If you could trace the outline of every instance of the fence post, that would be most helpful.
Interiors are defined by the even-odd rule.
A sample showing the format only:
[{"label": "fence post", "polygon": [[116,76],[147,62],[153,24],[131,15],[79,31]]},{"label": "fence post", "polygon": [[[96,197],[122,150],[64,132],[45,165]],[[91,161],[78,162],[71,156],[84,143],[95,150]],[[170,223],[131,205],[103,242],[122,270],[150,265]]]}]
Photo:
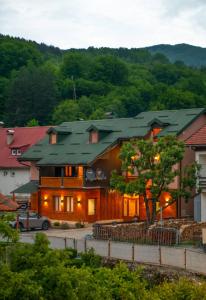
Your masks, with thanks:
[{"label": "fence post", "polygon": [[78,249],[77,248],[76,245],[76,241],[74,237],[73,240],[74,250]]},{"label": "fence post", "polygon": [[85,237],[84,242],[84,251],[86,254],[87,250],[87,241]]},{"label": "fence post", "polygon": [[19,227],[19,214],[17,214],[16,219],[16,228],[18,231]]},{"label": "fence post", "polygon": [[134,263],[134,242],[132,245],[132,260]]},{"label": "fence post", "polygon": [[186,270],[187,266],[187,257],[186,253],[187,249],[185,247],[184,252],[184,267]]},{"label": "fence post", "polygon": [[159,265],[163,264],[162,263],[162,258],[161,251],[161,247],[159,245]]},{"label": "fence post", "polygon": [[108,258],[110,258],[111,254],[111,244],[109,239],[108,241]]},{"label": "fence post", "polygon": [[64,248],[66,249],[67,248],[67,244],[66,237],[64,239]]}]

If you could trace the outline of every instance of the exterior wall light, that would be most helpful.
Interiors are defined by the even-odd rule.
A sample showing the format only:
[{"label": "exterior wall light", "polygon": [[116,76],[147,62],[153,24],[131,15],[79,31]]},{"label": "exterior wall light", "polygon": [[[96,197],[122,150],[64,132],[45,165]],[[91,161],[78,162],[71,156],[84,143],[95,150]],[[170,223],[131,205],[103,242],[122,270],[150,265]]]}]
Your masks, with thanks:
[{"label": "exterior wall light", "polygon": [[81,198],[79,196],[77,199],[77,206],[80,207],[81,205]]},{"label": "exterior wall light", "polygon": [[48,207],[48,201],[46,200],[45,199],[43,203],[44,207]]},{"label": "exterior wall light", "polygon": [[168,204],[170,200],[171,199],[167,196],[165,199],[165,202]]}]

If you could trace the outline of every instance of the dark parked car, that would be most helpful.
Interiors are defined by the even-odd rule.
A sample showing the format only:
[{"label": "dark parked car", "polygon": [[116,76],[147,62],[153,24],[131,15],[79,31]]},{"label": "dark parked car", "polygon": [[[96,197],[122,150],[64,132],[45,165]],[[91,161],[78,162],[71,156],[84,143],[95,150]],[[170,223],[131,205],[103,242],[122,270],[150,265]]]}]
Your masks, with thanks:
[{"label": "dark parked car", "polygon": [[11,221],[9,222],[12,227],[15,228],[19,227],[19,228],[21,232],[22,231],[26,229],[32,230],[30,229],[39,229],[48,230],[50,226],[50,222],[48,218],[43,216],[41,216],[37,213],[33,212],[29,212],[29,214],[26,213],[22,214],[19,215],[19,225],[18,227],[17,221],[18,223],[17,218],[15,221]]}]

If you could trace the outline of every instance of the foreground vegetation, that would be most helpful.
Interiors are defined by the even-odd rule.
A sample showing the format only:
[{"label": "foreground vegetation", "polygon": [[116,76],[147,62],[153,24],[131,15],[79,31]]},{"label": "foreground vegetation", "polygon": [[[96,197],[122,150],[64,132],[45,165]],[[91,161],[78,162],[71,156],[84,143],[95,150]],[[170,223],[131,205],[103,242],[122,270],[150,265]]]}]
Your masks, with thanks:
[{"label": "foreground vegetation", "polygon": [[14,126],[58,124],[64,121],[71,121],[79,119],[99,119],[104,118],[106,112],[113,112],[116,117],[132,117],[145,110],[190,108],[206,106],[206,68],[192,68],[179,61],[172,63],[163,55],[158,53],[152,54],[144,49],[129,49],[123,48],[115,49],[105,48],[71,49],[64,52],[58,48],[50,47],[21,39],[0,35],[0,120],[4,121],[7,126]]},{"label": "foreground vegetation", "polygon": [[38,233],[34,245],[17,243],[11,244],[2,244],[0,255],[1,260],[0,267],[1,270],[0,275],[0,299],[49,299],[53,300],[70,299],[92,299],[96,300],[100,299],[149,300],[175,300],[179,300],[183,299],[192,300],[206,299],[206,282],[196,283],[184,278],[177,281],[171,281],[159,282],[158,278],[151,280],[145,277],[142,269],[140,268],[130,271],[126,265],[122,263],[118,263],[114,268],[103,266],[101,258],[94,254],[92,250],[85,254],[78,256],[75,250],[68,249],[64,250],[53,250],[49,248],[49,242],[44,234]]}]

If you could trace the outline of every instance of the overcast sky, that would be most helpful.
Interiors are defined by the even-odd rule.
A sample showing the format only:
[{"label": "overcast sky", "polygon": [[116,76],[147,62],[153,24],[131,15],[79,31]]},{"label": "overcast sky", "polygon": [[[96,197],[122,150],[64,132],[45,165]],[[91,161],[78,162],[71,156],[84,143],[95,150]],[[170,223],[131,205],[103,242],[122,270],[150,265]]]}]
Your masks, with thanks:
[{"label": "overcast sky", "polygon": [[87,47],[92,46],[99,47],[103,46],[114,47],[142,47],[157,44],[169,44],[186,43],[206,47],[206,0],[0,0],[0,33],[33,40],[60,47],[61,49]]}]

